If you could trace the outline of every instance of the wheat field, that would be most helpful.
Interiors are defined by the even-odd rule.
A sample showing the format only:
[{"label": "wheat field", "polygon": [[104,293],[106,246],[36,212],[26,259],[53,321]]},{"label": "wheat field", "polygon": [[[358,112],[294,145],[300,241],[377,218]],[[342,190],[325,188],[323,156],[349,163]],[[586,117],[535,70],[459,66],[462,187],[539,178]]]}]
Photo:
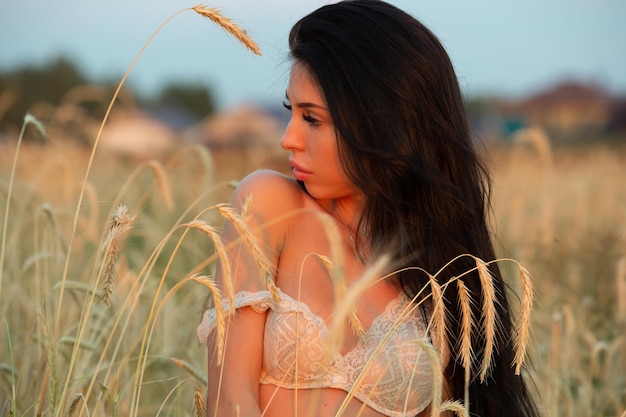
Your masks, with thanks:
[{"label": "wheat field", "polygon": [[[0,145],[0,212],[5,220],[2,225],[0,308],[2,320],[0,356],[0,416],[123,415],[127,416],[196,415],[206,383],[206,351],[196,340],[195,329],[205,308],[211,303],[211,295],[198,276],[210,276],[218,254],[210,233],[218,233],[223,219],[218,209],[232,191],[232,184],[250,169],[241,165],[240,176],[218,183],[209,151],[201,146],[182,147],[164,160],[133,160],[97,152],[87,179],[85,175],[91,149],[48,138],[37,141],[25,141],[19,149],[11,142]],[[521,144],[487,148],[494,179],[493,213],[498,256],[516,259],[531,273],[535,290],[529,365],[544,416],[621,416],[626,407],[626,186],[622,176],[626,160],[625,149],[596,146],[579,149],[556,149]],[[510,279],[513,292],[522,294],[518,280]],[[29,126],[24,136],[39,137],[37,130]]]},{"label": "wheat field", "polygon": [[[158,160],[133,159],[99,151],[97,134],[91,148],[66,140],[62,131],[46,132],[36,119],[28,118],[20,137],[0,142],[0,351],[0,416],[202,416],[202,396],[206,386],[206,349],[197,342],[195,330],[203,311],[214,301],[205,276],[210,278],[219,255],[219,229],[232,186],[254,167],[229,167],[230,178],[215,170],[219,164],[203,145],[187,145]],[[543,416],[601,417],[626,416],[626,183],[624,179],[626,148],[600,145],[552,149],[548,143],[529,142],[487,147],[487,156],[494,176],[493,223],[498,257],[516,259],[532,275],[535,297],[528,351],[529,371]],[[256,46],[235,24],[199,5],[192,10],[222,26],[256,54]],[[521,297],[524,292],[512,263],[502,264],[513,292]]]}]

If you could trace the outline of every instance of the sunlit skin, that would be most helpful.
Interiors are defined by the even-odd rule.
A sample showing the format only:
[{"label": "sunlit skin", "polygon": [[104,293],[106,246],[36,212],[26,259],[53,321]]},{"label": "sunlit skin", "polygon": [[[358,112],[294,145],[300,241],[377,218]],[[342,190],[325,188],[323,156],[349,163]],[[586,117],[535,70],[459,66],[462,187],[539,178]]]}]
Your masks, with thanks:
[{"label": "sunlit skin", "polygon": [[[348,284],[361,276],[366,267],[357,256],[348,234],[354,232],[362,196],[343,171],[337,151],[337,140],[333,123],[322,95],[306,69],[297,63],[292,68],[286,93],[286,107],[291,109],[291,119],[280,144],[288,152],[294,179],[271,171],[259,171],[244,179],[234,194],[233,204],[237,209],[248,194],[252,197],[254,214],[248,222],[274,268],[274,281],[283,292],[307,305],[311,311],[329,323],[334,310],[334,288],[325,266],[312,253],[331,257],[329,238],[318,215],[330,215],[335,221],[343,249],[345,277]],[[331,388],[293,390],[259,383],[262,364],[263,340],[266,313],[257,313],[249,307],[244,307],[231,319],[227,335],[226,354],[222,369],[210,360],[209,381],[222,381],[221,386],[209,383],[207,402],[208,416],[255,416],[278,417],[334,417],[348,396],[345,391]],[[372,322],[398,294],[399,290],[388,281],[380,281],[364,292],[355,306],[361,323],[368,329]],[[236,287],[259,274],[252,255],[242,247],[230,254],[236,272],[234,278]],[[379,417],[383,416],[354,398],[348,398],[343,416]],[[347,327],[340,353],[344,354],[356,346],[355,335]],[[237,237],[235,232],[225,226],[224,237],[226,242]],[[218,268],[217,281],[223,280],[222,271]],[[344,218],[346,225],[339,221],[338,212]],[[305,190],[296,180],[304,182]],[[261,232],[254,228],[264,226]]]}]

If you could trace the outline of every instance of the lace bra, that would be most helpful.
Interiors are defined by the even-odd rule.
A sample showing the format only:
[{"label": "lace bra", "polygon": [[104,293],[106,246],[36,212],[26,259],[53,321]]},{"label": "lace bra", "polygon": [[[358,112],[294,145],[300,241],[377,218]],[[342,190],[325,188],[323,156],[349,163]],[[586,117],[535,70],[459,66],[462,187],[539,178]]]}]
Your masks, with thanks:
[{"label": "lace bra", "polygon": [[[421,314],[415,312],[407,316],[404,310],[411,303],[403,292],[389,303],[383,313],[377,317],[352,350],[343,355],[338,352],[329,352],[326,341],[328,330],[323,319],[313,313],[305,303],[296,300],[279,290],[280,300],[277,304],[268,291],[250,292],[243,291],[235,294],[235,308],[249,306],[258,312],[268,311],[265,328],[263,360],[263,366],[260,383],[273,385],[284,388],[336,388],[346,391],[376,411],[390,417],[413,416],[424,410],[431,400],[433,385],[433,372],[425,352],[422,348],[426,335],[425,325]],[[206,311],[197,331],[200,342],[206,344],[210,333],[215,325],[215,309]],[[230,310],[228,302],[224,301],[224,310]]]}]

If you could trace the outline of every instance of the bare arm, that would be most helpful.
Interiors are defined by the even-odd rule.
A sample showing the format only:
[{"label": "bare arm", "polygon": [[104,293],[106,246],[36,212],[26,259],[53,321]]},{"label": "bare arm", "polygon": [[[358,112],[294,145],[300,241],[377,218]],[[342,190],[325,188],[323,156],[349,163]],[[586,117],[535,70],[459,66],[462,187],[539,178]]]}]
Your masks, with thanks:
[{"label": "bare arm", "polygon": [[209,349],[209,362],[208,375],[209,381],[207,395],[207,417],[261,416],[261,411],[259,407],[259,383],[262,364],[263,334],[265,319],[265,314],[257,313],[248,306],[239,310],[236,316],[232,317],[228,326],[224,358],[221,365],[217,365],[215,349]]},{"label": "bare arm", "polygon": [[[207,393],[207,417],[262,416],[259,404],[259,384],[262,367],[265,319],[267,313],[260,313],[249,307],[243,307],[227,317],[226,336],[223,360],[218,365],[216,344],[210,341],[209,346],[208,388]],[[275,273],[286,227],[279,224],[266,228],[269,219],[276,218],[288,205],[284,200],[289,200],[289,193],[284,191],[286,180],[274,174],[261,173],[252,176],[243,181],[235,192],[232,203],[234,208],[241,211],[246,197],[251,196],[252,200],[251,214],[247,223],[261,249],[266,256]],[[252,292],[264,289],[256,260],[251,252],[245,244],[232,246],[228,254],[232,277],[227,277],[223,267],[218,264],[216,280],[223,292],[226,288],[225,281],[230,279],[236,292],[243,289]],[[225,245],[240,240],[240,234],[228,221],[221,232]]]}]

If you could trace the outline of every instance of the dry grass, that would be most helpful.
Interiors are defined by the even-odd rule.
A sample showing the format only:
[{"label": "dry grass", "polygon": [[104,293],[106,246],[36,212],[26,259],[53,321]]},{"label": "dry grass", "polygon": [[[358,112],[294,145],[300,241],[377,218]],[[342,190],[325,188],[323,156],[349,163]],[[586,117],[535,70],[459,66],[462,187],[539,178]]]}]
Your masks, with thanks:
[{"label": "dry grass", "polygon": [[[229,184],[213,184],[194,174],[199,169],[209,174],[213,168],[205,150],[194,147],[183,157],[175,155],[163,165],[158,161],[148,161],[137,166],[108,155],[95,156],[105,124],[129,74],[140,56],[156,35],[181,10],[170,17],[154,32],[126,71],[97,129],[92,124],[83,127],[87,134],[95,133],[90,150],[63,139],[63,113],[45,105],[38,106],[49,112],[51,126],[56,128],[50,137],[37,119],[27,114],[19,137],[0,143],[0,202],[4,203],[0,252],[0,316],[4,318],[7,341],[1,349],[0,397],[4,400],[0,414],[14,416],[33,412],[38,416],[129,415],[161,415],[164,409],[170,414],[185,415],[193,410],[187,391],[196,390],[196,413],[202,413],[197,400],[197,389],[192,382],[199,375],[189,363],[186,346],[197,346],[194,335],[180,330],[190,317],[197,317],[203,298],[180,283],[193,282],[194,271],[206,270],[208,274],[215,260],[213,239],[208,242],[188,233],[184,223],[215,221],[210,216],[199,218],[212,206],[211,197]],[[255,45],[242,30],[217,13],[213,20],[251,48]],[[169,178],[186,185],[173,196],[169,185]],[[206,17],[211,10],[198,6],[190,9]],[[175,295],[181,305],[174,308],[166,302]],[[37,144],[23,142],[24,136],[38,137]],[[153,175],[147,181],[142,174],[146,166]],[[150,186],[154,178],[160,195]],[[121,251],[121,238],[126,239],[125,251]],[[126,207],[130,207],[137,215],[128,215]],[[136,217],[138,226],[129,234]],[[40,133],[34,134],[28,126],[34,126]],[[105,306],[94,301],[102,296]]]},{"label": "dry grass", "polygon": [[[531,373],[535,379],[545,415],[594,416],[619,416],[626,408],[626,355],[624,350],[615,348],[626,333],[626,323],[620,316],[620,309],[623,304],[621,270],[626,248],[626,184],[623,180],[623,168],[626,164],[626,149],[595,146],[579,149],[558,149],[550,151],[551,159],[545,157],[544,144],[535,148],[515,147],[505,150],[492,150],[491,158],[496,186],[494,200],[498,229],[497,245],[502,256],[512,256],[524,266],[522,278],[529,270],[533,277],[536,306],[532,317],[521,318],[532,322],[532,333],[525,336],[530,342],[530,356],[534,358]],[[530,287],[513,286],[520,297],[531,291]],[[610,345],[612,350],[598,349]]]},{"label": "dry grass", "polygon": [[[211,196],[214,189],[232,189],[228,183],[211,187],[206,176],[189,174],[212,171],[196,150],[181,150],[166,161],[131,163],[108,157],[95,161],[86,194],[88,203],[79,212],[77,229],[70,246],[74,205],[81,188],[81,174],[89,154],[67,143],[50,140],[44,144],[24,144],[16,163],[3,248],[2,292],[0,306],[10,337],[0,356],[0,396],[11,400],[6,409],[16,414],[32,410],[38,415],[154,415],[165,412],[178,415],[197,415],[206,377],[206,352],[195,340],[195,327],[205,306],[218,305],[222,297],[212,281],[214,263],[221,253],[218,225],[226,218],[240,232],[244,244],[257,247],[245,225],[246,212],[240,216]],[[545,415],[618,416],[626,407],[625,321],[623,317],[624,260],[623,207],[626,190],[617,175],[626,159],[622,152],[596,148],[583,154],[565,150],[554,152],[552,166],[537,169],[532,155],[516,149],[492,151],[496,183],[495,210],[502,267],[518,297],[517,370],[532,374],[541,396],[539,402]],[[484,293],[481,317],[466,316],[465,333],[483,331],[487,351],[498,327],[491,313],[497,294]],[[348,301],[358,294],[335,278],[342,309],[335,327],[342,330],[354,314]],[[444,335],[446,324],[442,301],[446,288],[433,284],[433,327],[436,335]],[[3,146],[0,195],[6,204],[16,148]],[[42,181],[41,170],[48,170],[37,161],[45,155],[61,163],[64,182]],[[468,410],[460,403],[445,402],[440,390],[431,410],[464,415]],[[485,288],[489,288],[489,265],[477,259],[475,264]],[[116,220],[134,218],[133,227],[111,233]],[[525,372],[520,362],[528,345],[533,366]],[[332,276],[342,269],[329,259],[320,258]],[[66,280],[62,281],[65,257],[70,249],[73,253]],[[445,352],[434,348],[433,367],[446,360]],[[107,256],[112,241],[123,237],[115,257]],[[107,285],[111,307],[95,302],[103,293]],[[472,363],[470,346],[461,342],[465,363]],[[473,294],[461,292],[464,306],[479,299]],[[540,227],[552,221],[551,240],[547,240]],[[488,361],[470,366],[479,367],[481,376],[489,375]],[[117,275],[114,286],[105,279],[109,269]],[[123,202],[134,215],[114,210]],[[186,183],[174,193],[165,184]],[[529,314],[533,296],[536,300],[533,315]],[[503,260],[513,256],[523,265]],[[434,346],[446,344],[436,336]],[[58,325],[53,313],[60,310]],[[557,211],[542,210],[547,204]],[[258,255],[262,271],[264,257]]]},{"label": "dry grass", "polygon": [[261,55],[260,49],[254,41],[249,37],[247,33],[238,26],[232,22],[232,20],[221,14],[218,10],[201,5],[197,5],[192,8],[195,12],[219,25],[238,40],[253,53],[257,55]]},{"label": "dry grass", "polygon": [[[218,324],[227,321],[222,301],[233,297],[231,288],[222,295],[213,282],[215,261],[226,258],[217,225],[226,220],[233,225],[252,252],[274,298],[278,297],[269,265],[247,225],[250,201],[239,215],[222,201],[232,188],[230,183],[214,184],[212,158],[202,146],[187,146],[163,161],[124,161],[110,155],[95,156],[101,131],[111,109],[110,105],[90,150],[59,139],[63,131],[49,138],[42,123],[28,115],[18,141],[0,143],[0,208],[2,212],[0,259],[0,310],[6,342],[0,348],[0,416],[106,416],[205,415],[202,394],[206,385],[206,351],[196,342],[195,327],[206,307],[217,307]],[[520,134],[511,149],[493,149],[490,155],[496,181],[495,211],[500,262],[517,297],[515,371],[529,373],[537,384],[538,400],[544,415],[608,417],[626,416],[626,186],[623,180],[626,152],[622,149],[553,150],[546,137],[532,130]],[[492,290],[488,264],[476,258],[476,267],[485,293],[471,294],[460,279],[439,286],[431,275],[433,344],[426,340],[420,341],[434,370],[447,360],[445,293],[449,284],[459,288],[463,332],[458,349],[468,377],[471,370],[484,379],[488,374],[498,324],[494,308],[498,295]],[[378,277],[386,264],[376,264],[358,285],[346,288],[336,229],[327,222],[332,258],[319,257],[333,279],[339,307],[330,326],[329,349],[340,345],[347,324],[358,333],[363,331],[352,306],[360,291]],[[190,9],[220,25],[254,53],[259,49],[241,28],[211,8],[196,6]],[[436,372],[431,415],[446,411],[468,416],[468,403],[445,401],[440,372]],[[481,332],[485,342],[485,360],[477,365],[469,341],[473,332]],[[472,317],[470,305],[482,298],[481,317]],[[534,366],[525,371],[522,364],[528,349]],[[24,136],[45,137],[37,144],[20,142]],[[217,325],[218,345],[225,345],[223,325]],[[117,97],[135,59],[115,92]],[[243,166],[235,181],[249,170]]]}]

